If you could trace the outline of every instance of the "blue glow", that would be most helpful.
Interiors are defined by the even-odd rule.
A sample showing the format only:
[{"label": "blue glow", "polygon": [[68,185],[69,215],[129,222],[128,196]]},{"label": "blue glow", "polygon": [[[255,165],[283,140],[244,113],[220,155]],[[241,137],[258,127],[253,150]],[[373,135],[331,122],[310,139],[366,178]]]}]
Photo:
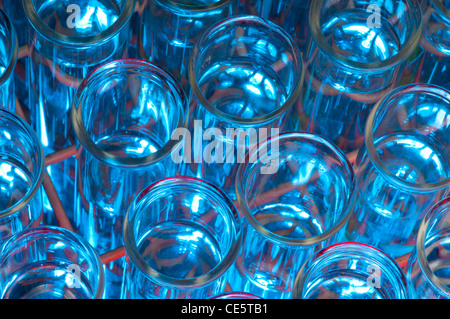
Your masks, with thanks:
[{"label": "blue glow", "polygon": [[5,180],[9,182],[11,182],[14,180],[14,176],[10,176],[9,174],[12,170],[12,166],[10,164],[6,163],[1,163],[0,166],[0,176]]},{"label": "blue glow", "polygon": [[259,89],[252,85],[248,84],[246,86],[245,84],[246,89],[257,95],[261,95],[261,93],[260,89]]},{"label": "blue glow", "polygon": [[195,195],[192,201],[192,203],[191,208],[192,212],[196,213],[198,212],[199,204],[200,199],[201,199],[199,195]]}]

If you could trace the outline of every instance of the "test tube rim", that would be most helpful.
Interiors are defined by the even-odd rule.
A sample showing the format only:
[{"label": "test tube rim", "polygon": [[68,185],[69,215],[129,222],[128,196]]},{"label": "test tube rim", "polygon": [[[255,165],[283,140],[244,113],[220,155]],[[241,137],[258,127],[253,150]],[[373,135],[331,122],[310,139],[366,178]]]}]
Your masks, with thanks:
[{"label": "test tube rim", "polygon": [[322,233],[313,237],[296,239],[280,236],[268,230],[255,219],[252,213],[246,198],[244,186],[246,180],[244,176],[246,168],[250,161],[249,159],[244,163],[240,164],[238,170],[235,184],[237,200],[239,209],[242,213],[245,220],[259,233],[266,238],[279,244],[295,247],[301,247],[315,245],[326,240],[340,231],[351,217],[356,200],[356,177],[351,163],[346,155],[330,141],[323,137],[315,134],[304,132],[284,132],[279,135],[274,137],[270,137],[258,147],[264,146],[268,149],[267,144],[274,138],[279,140],[292,138],[299,139],[308,140],[320,143],[326,146],[335,156],[341,160],[341,164],[346,167],[349,174],[349,180],[351,180],[351,185],[348,185],[350,195],[347,200],[348,202],[340,220],[333,227]]},{"label": "test tube rim", "polygon": [[[238,212],[234,204],[231,200],[223,191],[213,184],[197,178],[188,176],[178,176],[174,177],[169,177],[156,182],[146,187],[136,198],[130,206],[125,216],[123,230],[123,238],[126,254],[143,275],[150,280],[174,288],[197,288],[205,285],[221,277],[232,266],[238,255],[242,242],[242,234],[241,223]],[[186,279],[180,279],[167,276],[156,271],[147,264],[138,251],[136,241],[134,237],[134,219],[130,217],[132,210],[146,199],[151,198],[152,192],[156,191],[160,188],[170,186],[170,182],[174,185],[178,183],[185,183],[191,186],[197,184],[211,191],[213,195],[218,197],[229,209],[231,214],[235,219],[236,233],[236,237],[223,259],[209,272],[197,277]]]},{"label": "test tube rim", "polygon": [[444,214],[446,210],[450,217],[450,197],[442,200],[432,207],[427,213],[424,217],[420,225],[418,232],[416,243],[416,252],[420,267],[424,273],[425,276],[432,286],[436,288],[441,292],[448,298],[450,298],[450,287],[446,286],[433,272],[426,256],[425,245],[426,238],[428,233],[428,227],[432,221],[435,214]]},{"label": "test tube rim", "polygon": [[[297,45],[288,33],[275,24],[261,17],[249,15],[239,15],[224,19],[213,25],[203,32],[198,41],[194,45],[189,60],[188,70],[189,80],[193,94],[199,101],[199,104],[203,107],[210,113],[222,120],[232,123],[244,126],[257,125],[262,125],[273,121],[282,115],[287,113],[300,96],[304,80],[304,65],[302,56]],[[270,113],[254,118],[248,118],[231,115],[221,111],[214,107],[206,98],[198,85],[195,69],[195,57],[196,53],[199,49],[200,45],[204,43],[212,33],[234,23],[248,23],[257,24],[278,34],[290,47],[294,54],[293,54],[299,65],[299,76],[288,99],[280,106]]]},{"label": "test tube rim", "polygon": [[235,0],[219,0],[216,2],[211,4],[205,5],[195,5],[195,6],[187,4],[179,3],[173,0],[154,0],[169,7],[187,12],[191,11],[192,12],[202,12],[211,11],[219,8],[230,3],[235,2]]},{"label": "test tube rim", "polygon": [[80,49],[86,48],[93,45],[100,45],[117,35],[127,24],[130,20],[136,4],[136,0],[125,0],[125,4],[117,20],[110,26],[104,30],[96,34],[88,36],[65,35],[58,32],[48,26],[39,16],[34,5],[34,0],[20,0],[23,2],[23,6],[27,19],[29,22],[31,27],[42,36],[54,43],[64,46]]},{"label": "test tube rim", "polygon": [[0,85],[1,85],[6,82],[11,75],[15,68],[15,66],[17,62],[19,49],[18,46],[18,40],[16,31],[11,21],[8,17],[3,10],[0,9],[0,13],[6,23],[6,29],[9,30],[11,37],[11,57],[9,61],[8,65],[6,69],[0,76]]},{"label": "test tube rim", "polygon": [[9,120],[13,121],[19,126],[23,129],[23,133],[27,135],[33,143],[33,145],[38,149],[36,150],[37,168],[38,172],[37,177],[30,188],[22,199],[7,209],[0,212],[0,218],[5,218],[19,212],[27,205],[30,203],[30,202],[38,192],[43,182],[44,177],[45,173],[45,157],[43,147],[36,134],[29,124],[24,120],[15,114],[3,109],[0,109],[0,116],[5,117]]},{"label": "test tube rim", "polygon": [[172,75],[161,68],[147,61],[136,59],[119,59],[107,63],[100,66],[89,74],[80,85],[73,100],[72,107],[72,122],[77,140],[86,151],[100,161],[108,165],[130,168],[135,168],[148,166],[159,161],[169,155],[181,141],[171,139],[164,144],[160,149],[155,152],[143,157],[133,158],[126,158],[113,155],[103,150],[90,138],[85,126],[81,109],[78,104],[84,100],[79,101],[80,96],[83,95],[83,90],[87,87],[91,80],[95,81],[97,78],[104,79],[101,73],[109,73],[112,69],[116,70],[121,67],[139,68],[139,70],[161,77],[174,89],[174,93],[180,98],[181,114],[177,124],[177,128],[182,129],[187,129],[189,119],[188,104],[186,96],[183,89],[180,84]]},{"label": "test tube rim", "polygon": [[383,61],[367,63],[350,59],[339,53],[329,45],[322,32],[319,16],[322,5],[326,0],[315,0],[317,1],[312,1],[309,16],[309,24],[313,40],[320,50],[325,53],[326,56],[338,65],[351,70],[357,73],[368,73],[389,71],[407,60],[413,53],[419,45],[422,35],[422,16],[420,8],[416,1],[417,0],[402,0],[410,4],[410,8],[415,10],[417,21],[417,25],[414,24],[413,28],[408,28],[413,34],[409,40],[397,54]]},{"label": "test tube rim", "polygon": [[[373,246],[358,242],[340,242],[333,245],[323,248],[312,255],[308,259],[302,266],[296,276],[294,282],[292,297],[294,299],[303,299],[303,292],[305,281],[307,274],[322,260],[318,258],[329,257],[333,253],[353,254],[362,250],[369,250],[369,252],[373,253],[374,257],[380,257],[390,268],[396,272],[399,277],[399,283],[402,289],[402,294],[403,299],[407,299],[407,284],[406,277],[403,270],[393,258],[381,250]],[[368,254],[367,253],[361,258],[367,258]],[[308,264],[314,260],[314,264]]]},{"label": "test tube rim", "polygon": [[59,226],[49,225],[42,225],[40,226],[32,227],[15,234],[6,241],[0,248],[0,264],[5,257],[4,254],[7,253],[10,246],[13,248],[23,239],[31,237],[44,237],[53,236],[56,238],[59,236],[65,236],[70,240],[76,242],[89,256],[96,265],[98,272],[98,286],[92,299],[102,299],[105,286],[104,266],[97,251],[82,237],[75,233],[69,230]]},{"label": "test tube rim", "polygon": [[445,100],[450,101],[450,91],[435,85],[420,83],[416,83],[414,84],[409,84],[398,87],[385,94],[375,105],[371,111],[367,119],[365,128],[364,141],[367,152],[370,159],[377,170],[389,181],[401,188],[405,190],[416,192],[427,192],[436,191],[450,186],[450,177],[434,183],[422,184],[413,183],[402,179],[393,174],[384,164],[380,158],[376,150],[373,138],[374,128],[378,113],[383,107],[386,107],[385,102],[407,93],[432,94],[441,96]]}]

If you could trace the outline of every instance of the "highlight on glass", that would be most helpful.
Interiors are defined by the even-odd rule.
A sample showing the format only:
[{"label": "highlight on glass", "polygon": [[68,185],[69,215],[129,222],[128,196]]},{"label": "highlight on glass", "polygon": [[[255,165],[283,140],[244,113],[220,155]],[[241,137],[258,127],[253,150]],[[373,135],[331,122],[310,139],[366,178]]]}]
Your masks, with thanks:
[{"label": "highlight on glass", "polygon": [[425,216],[422,221],[419,229],[415,249],[409,258],[406,272],[407,274],[408,291],[410,299],[450,299],[450,279],[449,275],[450,267],[450,248],[449,244],[450,232],[450,198],[446,198],[434,206]]},{"label": "highlight on glass", "polygon": [[358,196],[355,211],[347,225],[344,240],[362,242],[377,247],[402,263],[406,261],[414,247],[419,226],[421,221],[432,206],[449,194],[450,184],[450,92],[440,87],[426,84],[410,84],[395,89],[380,100],[373,109],[368,119],[365,134],[365,145],[358,154],[356,165]]},{"label": "highlight on glass", "polygon": [[168,70],[181,84],[187,92],[189,88],[188,69],[189,57],[194,45],[204,31],[212,25],[219,21],[236,14],[238,0],[197,0],[193,1],[177,0],[140,0],[139,5],[141,12],[140,31],[139,40],[141,43],[139,47],[140,53],[140,57]]},{"label": "highlight on glass", "polygon": [[314,254],[303,266],[296,277],[293,294],[293,299],[407,299],[406,279],[402,270],[396,262],[383,252],[373,247],[359,243],[346,242],[327,247]]},{"label": "highlight on glass", "polygon": [[421,0],[423,17],[423,35],[421,41],[418,55],[414,57],[412,65],[413,65],[411,77],[413,82],[418,83],[425,83],[438,85],[450,90],[450,75],[449,75],[450,61],[450,2],[441,0]]},{"label": "highlight on glass", "polygon": [[0,199],[0,243],[2,243],[7,239],[16,233],[28,228],[39,225],[43,221],[42,196],[42,190],[41,186],[44,178],[44,157],[43,150],[35,133],[27,123],[17,116],[5,110],[0,109]]},{"label": "highlight on glass", "polygon": [[12,23],[3,10],[0,10],[0,108],[4,109],[11,112],[15,113],[15,93],[14,70],[17,62],[18,54],[18,42],[16,32]]},{"label": "highlight on glass", "polygon": [[210,299],[234,299],[251,300],[262,299],[262,298],[255,295],[250,294],[241,292],[226,292],[213,297]]},{"label": "highlight on glass", "polygon": [[54,226],[42,226],[32,228],[19,233],[10,238],[2,247],[0,251],[0,295],[2,299],[98,299],[102,298],[104,286],[103,266],[97,253],[83,238],[65,229]]},{"label": "highlight on glass", "polygon": [[[30,24],[29,59],[27,74],[27,86],[29,97],[30,117],[29,121],[38,135],[47,155],[73,145],[74,141],[70,115],[70,110],[75,92],[82,81],[89,73],[100,65],[114,59],[126,57],[129,33],[129,21],[135,5],[135,0],[113,0],[75,1],[23,0],[24,9]],[[73,222],[75,157],[47,166],[48,172],[57,190],[70,221]],[[48,213],[47,224],[55,224],[49,203],[45,201],[45,208]]]},{"label": "highlight on glass", "polygon": [[308,133],[293,132],[281,134],[278,138],[279,150],[266,155],[266,158],[277,159],[278,168],[275,174],[261,174],[261,168],[272,164],[266,160],[245,163],[240,165],[236,180],[237,206],[242,216],[243,232],[243,245],[236,262],[230,282],[231,289],[253,294],[268,299],[291,298],[295,276],[305,261],[316,251],[335,242],[338,234],[342,229],[349,218],[355,201],[356,179],[351,164],[343,152],[325,139]]},{"label": "highlight on glass", "polygon": [[369,114],[375,103],[387,93],[399,85],[408,59],[417,47],[421,37],[422,28],[420,8],[415,0],[384,0],[373,3],[370,1],[318,0],[311,3],[309,22],[312,37],[305,58],[305,81],[303,97],[296,105],[296,123],[293,129],[317,134],[329,139],[346,153],[358,150],[363,144],[365,123]]},{"label": "highlight on glass", "polygon": [[212,297],[225,292],[225,287],[229,278],[229,269],[235,260],[241,245],[241,227],[239,215],[232,201],[219,189],[213,185],[201,180],[189,177],[174,177],[159,181],[143,190],[130,207],[125,219],[124,230],[124,239],[126,251],[126,266],[123,285],[122,299],[160,299],[203,299]]},{"label": "highlight on glass", "polygon": [[[180,168],[171,159],[170,153],[176,146],[178,142],[170,139],[174,130],[188,127],[188,103],[180,84],[168,73],[148,62],[134,59],[125,59],[106,63],[87,76],[81,84],[74,99],[72,111],[73,126],[77,138],[76,195],[74,226],[100,254],[123,245],[122,235],[123,221],[128,208],[137,195],[148,185],[163,178],[180,174]],[[118,298],[121,284],[120,266],[116,261],[106,266],[112,272],[106,271],[107,284],[113,281],[117,284],[115,288],[110,287],[106,290]]]},{"label": "highlight on glass", "polygon": [[[238,165],[244,161],[245,153],[270,136],[282,131],[289,118],[293,105],[299,96],[303,80],[303,65],[298,48],[291,37],[277,25],[255,16],[237,16],[220,21],[205,32],[194,46],[189,65],[189,78],[192,90],[191,97],[191,132],[195,141],[200,140],[201,150],[194,149],[194,156],[187,161],[188,175],[207,180],[222,188],[234,200],[234,183]],[[214,140],[212,150],[206,147]],[[203,160],[206,156],[210,155],[211,161]]]}]

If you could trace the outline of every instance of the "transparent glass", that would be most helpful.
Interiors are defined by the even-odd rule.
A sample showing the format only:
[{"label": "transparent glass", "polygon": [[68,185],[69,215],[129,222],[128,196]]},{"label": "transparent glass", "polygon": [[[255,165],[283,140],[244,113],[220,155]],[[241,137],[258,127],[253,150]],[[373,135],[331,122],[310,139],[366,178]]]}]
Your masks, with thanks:
[{"label": "transparent glass", "polygon": [[256,299],[263,299],[259,297],[251,294],[240,292],[226,292],[213,297],[210,299],[241,299],[245,300],[245,299],[249,300]]},{"label": "transparent glass", "polygon": [[412,81],[419,83],[425,83],[438,85],[450,89],[450,76],[449,72],[450,66],[450,2],[442,0],[422,0],[423,26],[423,34],[419,48],[412,62]]},{"label": "transparent glass", "polygon": [[5,110],[0,109],[0,221],[0,244],[13,235],[29,227],[37,226],[43,221],[42,196],[42,189],[41,187],[44,176],[44,156],[42,148],[36,135],[29,125],[19,117]]},{"label": "transparent glass", "polygon": [[11,112],[15,113],[15,93],[14,70],[17,62],[18,54],[18,42],[15,28],[10,20],[3,10],[0,10],[0,108],[4,109]]},{"label": "transparent glass", "polygon": [[420,222],[428,210],[450,192],[450,92],[439,87],[423,84],[411,84],[394,90],[378,102],[368,118],[365,135],[365,145],[359,153],[355,164],[357,177],[358,197],[355,210],[346,228],[344,240],[362,242],[378,248],[397,260],[399,264],[405,263],[414,246]]},{"label": "transparent glass", "polygon": [[[17,43],[17,52],[13,76],[14,88],[9,92],[11,101],[14,101],[14,96],[10,93],[14,91],[17,98],[22,107],[26,112],[28,108],[28,92],[26,78],[25,69],[26,71],[26,63],[28,63],[28,57],[29,25],[23,8],[22,1],[0,0],[0,9],[4,12],[11,22],[16,33]],[[10,47],[15,50],[14,45]],[[15,102],[11,105],[15,106]]]},{"label": "transparent glass", "polygon": [[187,177],[175,177],[162,180],[146,188],[131,205],[124,224],[124,239],[127,257],[123,285],[122,298],[133,299],[177,299],[181,298],[198,299],[208,298],[223,293],[227,283],[230,267],[235,260],[241,244],[241,227],[239,215],[232,201],[219,189],[213,185],[198,179]]},{"label": "transparent glass", "polygon": [[[306,133],[295,132],[282,134],[278,137],[271,139],[254,152],[247,163],[241,164],[236,179],[236,188],[239,211],[243,217],[243,245],[235,265],[230,285],[232,290],[249,293],[265,298],[273,299],[290,298],[295,276],[304,262],[316,251],[335,242],[338,233],[344,226],[350,216],[354,205],[356,181],[351,164],[343,153],[328,141],[318,136]],[[270,153],[266,151],[268,142],[272,144]]]},{"label": "transparent glass", "polygon": [[247,151],[284,128],[294,102],[299,97],[303,79],[303,67],[300,53],[292,38],[278,26],[261,18],[253,16],[240,16],[223,20],[206,31],[194,46],[189,65],[189,77],[192,89],[190,131],[193,136],[193,156],[188,155],[188,160],[184,159],[190,175],[207,180],[222,188],[231,198],[235,198],[234,184],[238,165],[244,161]]},{"label": "transparent glass", "polygon": [[375,2],[367,0],[350,1],[346,0],[318,0],[311,3],[309,21],[312,38],[307,50],[305,61],[305,76],[303,96],[296,105],[296,124],[293,129],[314,133],[329,139],[346,153],[359,149],[363,144],[365,123],[370,112],[376,102],[385,94],[399,85],[407,60],[418,46],[422,29],[420,8],[415,0],[383,0]]},{"label": "transparent glass", "polygon": [[245,0],[240,12],[243,14],[259,16],[268,20],[282,27],[286,32],[292,36],[303,54],[307,47],[307,39],[310,37],[308,19],[311,0],[259,0]]},{"label": "transparent glass", "polygon": [[104,275],[101,261],[94,249],[81,237],[65,229],[53,226],[43,226],[29,229],[15,235],[2,246],[0,253],[0,272],[1,298],[6,299],[86,299],[101,298],[104,287]]},{"label": "transparent glass", "polygon": [[[30,36],[30,60],[27,71],[27,87],[29,91],[30,122],[37,133],[44,148],[46,155],[74,144],[70,107],[76,90],[84,78],[93,70],[103,63],[126,56],[129,33],[129,21],[135,5],[135,0],[96,0],[92,1],[74,0],[55,1],[45,0],[23,0],[24,11],[31,25]],[[47,167],[48,172],[57,190],[69,219],[73,223],[74,201],[74,185],[75,157],[70,158]],[[46,200],[45,206],[48,218],[47,224],[55,224],[54,214],[51,213],[51,207]]]},{"label": "transparent glass", "polygon": [[396,262],[383,252],[373,247],[359,243],[340,243],[323,249],[312,256],[303,266],[296,277],[293,295],[293,299],[407,299],[406,279],[402,270]]},{"label": "transparent glass", "polygon": [[141,35],[140,37],[143,56],[141,57],[164,68],[174,75],[176,79],[180,82],[187,92],[189,87],[188,72],[189,57],[195,43],[206,29],[217,22],[235,14],[237,9],[237,0],[197,0],[193,1],[181,0],[140,0],[140,7],[142,7],[141,28]]},{"label": "transparent glass", "polygon": [[[178,82],[169,74],[148,62],[132,59],[113,61],[103,65],[87,76],[80,86],[75,97],[72,112],[72,120],[78,143],[76,175],[76,205],[75,224],[77,229],[100,254],[123,245],[122,234],[123,220],[128,208],[137,195],[148,185],[162,178],[178,174],[177,167],[168,155],[178,143],[170,139],[174,129],[187,127],[188,109],[186,98]],[[114,293],[115,297],[119,298],[121,277],[116,261],[108,266],[115,275],[110,279],[119,284],[116,288],[108,288],[106,293]],[[106,273],[108,284],[111,273]]]},{"label": "transparent glass", "polygon": [[412,299],[450,299],[450,202],[450,198],[446,198],[434,206],[426,215],[422,221],[419,230],[417,238],[416,246],[408,261],[407,270],[407,278],[409,297]]}]

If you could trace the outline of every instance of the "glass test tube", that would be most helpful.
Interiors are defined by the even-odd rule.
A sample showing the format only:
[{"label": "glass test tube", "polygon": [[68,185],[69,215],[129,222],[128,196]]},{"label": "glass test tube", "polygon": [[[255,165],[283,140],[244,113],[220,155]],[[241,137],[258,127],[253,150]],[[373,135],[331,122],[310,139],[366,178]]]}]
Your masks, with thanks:
[{"label": "glass test tube", "polygon": [[268,20],[282,27],[286,32],[292,36],[303,55],[306,48],[307,40],[310,36],[308,23],[309,11],[311,4],[311,0],[304,0],[300,1],[296,0],[245,0],[243,5],[239,11],[243,14],[259,16]]},{"label": "glass test tube", "polygon": [[[123,220],[128,208],[137,195],[148,185],[162,178],[179,174],[178,167],[171,159],[170,153],[179,143],[170,139],[172,132],[179,128],[186,128],[188,121],[188,105],[183,90],[173,77],[161,69],[145,61],[133,59],[113,61],[103,65],[87,76],[80,86],[75,97],[72,112],[72,119],[78,143],[77,152],[76,183],[76,205],[75,224],[77,229],[100,254],[123,245],[122,234]],[[118,298],[122,279],[121,270],[121,260],[107,265],[106,277],[108,298]]]},{"label": "glass test tube", "polygon": [[[339,233],[346,223],[352,212],[356,190],[356,180],[350,163],[344,154],[332,144],[323,138],[308,133],[292,132],[270,139],[251,155],[248,162],[240,165],[236,182],[238,208],[243,217],[243,245],[236,262],[230,284],[232,290],[245,292],[269,299],[290,298],[295,276],[304,262],[316,251],[335,242]],[[268,143],[272,143],[270,154],[267,150]]]},{"label": "glass test tube", "polygon": [[29,34],[29,24],[24,11],[22,1],[0,0],[0,9],[4,12],[11,22],[16,32],[18,49],[17,60],[14,69],[14,86],[15,96],[20,104],[25,116],[28,116],[29,111],[28,104],[28,92],[26,76],[26,71],[28,60],[29,46],[28,48]]},{"label": "glass test tube", "polygon": [[99,299],[103,296],[104,282],[103,266],[97,253],[84,239],[74,233],[62,228],[53,226],[43,226],[32,228],[19,233],[14,236],[3,245],[0,251],[0,269],[1,299]]},{"label": "glass test tube", "polygon": [[407,277],[409,298],[414,299],[450,299],[450,249],[449,245],[450,231],[450,198],[446,198],[435,205],[426,215],[422,221],[419,229],[415,248],[408,261],[407,270]]},{"label": "glass test tube", "polygon": [[373,247],[359,243],[346,242],[327,247],[316,253],[305,263],[296,277],[293,295],[293,299],[407,299],[406,279],[402,270],[396,262],[383,252]]},{"label": "glass test tube", "polygon": [[189,175],[207,180],[222,188],[231,198],[235,199],[234,183],[238,165],[244,162],[246,153],[269,137],[282,131],[289,117],[294,103],[300,95],[303,78],[303,65],[298,48],[290,36],[278,26],[261,18],[253,16],[240,16],[223,20],[206,31],[195,45],[190,59],[189,70],[189,77],[191,85],[191,108],[190,131],[193,143],[193,155],[184,160]]},{"label": "glass test tube", "polygon": [[357,150],[363,143],[365,122],[375,103],[385,94],[399,85],[407,60],[418,45],[422,29],[420,9],[416,0],[383,0],[372,3],[371,1],[320,0],[311,2],[309,22],[312,37],[307,49],[305,61],[305,77],[303,97],[296,105],[296,125],[289,129],[306,131],[320,135],[330,140],[346,153]]},{"label": "glass test tube", "polygon": [[124,239],[127,256],[123,287],[122,298],[202,299],[213,297],[224,292],[229,276],[229,269],[235,260],[241,244],[241,226],[238,213],[232,201],[219,189],[213,185],[198,179],[184,176],[160,180],[142,191],[130,207],[124,225]]},{"label": "glass test tube", "polygon": [[44,176],[44,157],[43,150],[35,133],[27,123],[17,116],[5,110],[0,109],[0,244],[13,235],[25,229],[36,226],[43,222],[42,203],[42,189],[41,187]]},{"label": "glass test tube", "polygon": [[15,75],[14,71],[17,63],[19,49],[16,31],[11,21],[4,11],[0,9],[0,108],[4,109],[11,112],[15,113]]},{"label": "glass test tube", "polygon": [[373,109],[367,121],[364,146],[359,153],[355,164],[357,177],[358,198],[355,207],[355,212],[350,219],[345,232],[345,241],[353,241],[362,242],[378,248],[397,260],[399,264],[406,263],[406,259],[414,248],[418,229],[421,221],[428,210],[450,192],[450,92],[440,87],[423,84],[411,84],[397,88],[380,100]]},{"label": "glass test tube", "polygon": [[235,299],[250,300],[263,299],[259,297],[258,296],[246,293],[240,292],[226,292],[213,297],[210,299]]},{"label": "glass test tube", "polygon": [[140,25],[141,27],[139,38],[141,42],[139,47],[141,54],[141,58],[146,59],[164,68],[174,75],[188,93],[189,88],[188,71],[189,56],[195,43],[206,29],[217,22],[235,14],[237,9],[236,0],[197,0],[193,1],[177,0],[141,0],[138,4],[142,13]]},{"label": "glass test tube", "polygon": [[[70,116],[70,109],[75,92],[83,79],[89,72],[108,61],[126,56],[129,32],[129,22],[136,0],[76,1],[23,0],[24,9],[31,26],[30,31],[30,59],[27,71],[27,79],[29,94],[30,122],[42,142],[46,155],[73,145],[74,141]],[[54,183],[70,221],[73,222],[74,200],[75,157],[70,158],[47,167],[48,173]],[[47,223],[54,224],[53,214],[49,213]],[[46,211],[51,211],[51,206],[46,202]]]},{"label": "glass test tube", "polygon": [[412,60],[412,72],[411,76],[414,83],[425,83],[438,85],[450,89],[450,3],[447,1],[433,0],[422,0],[423,30],[422,40],[416,54]]}]

